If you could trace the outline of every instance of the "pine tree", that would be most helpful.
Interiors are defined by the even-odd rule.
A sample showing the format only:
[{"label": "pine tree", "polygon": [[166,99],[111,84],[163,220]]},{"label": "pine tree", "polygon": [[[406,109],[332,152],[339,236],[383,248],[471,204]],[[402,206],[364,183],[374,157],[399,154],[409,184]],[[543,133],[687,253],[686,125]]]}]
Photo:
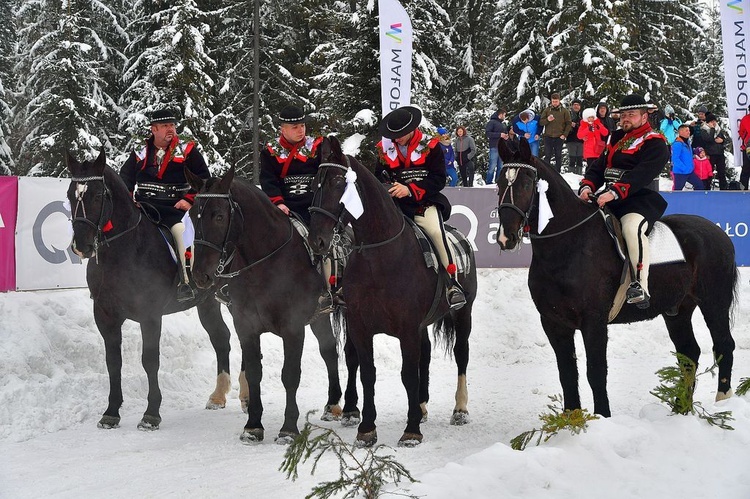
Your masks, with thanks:
[{"label": "pine tree", "polygon": [[13,157],[8,141],[10,137],[11,130],[10,126],[12,119],[10,87],[12,84],[11,79],[13,74],[12,67],[13,48],[16,37],[16,29],[12,12],[15,2],[3,2],[0,6],[0,18],[5,20],[0,26],[0,175],[11,175],[15,168]]},{"label": "pine tree", "polygon": [[107,124],[113,120],[112,112],[107,106],[106,84],[100,76],[109,52],[95,29],[100,4],[94,0],[68,0],[64,2],[45,0],[23,0],[18,11],[19,57],[15,70],[18,74],[19,100],[14,120],[15,147],[18,152],[16,171],[19,175],[65,176],[64,155],[67,149],[80,158],[94,156],[107,141]]},{"label": "pine tree", "polygon": [[708,7],[705,35],[700,41],[696,56],[696,63],[691,72],[697,76],[700,83],[700,87],[694,98],[690,100],[689,104],[692,109],[703,103],[718,116],[726,116],[727,112],[726,87],[725,88],[721,24],[718,6]]}]

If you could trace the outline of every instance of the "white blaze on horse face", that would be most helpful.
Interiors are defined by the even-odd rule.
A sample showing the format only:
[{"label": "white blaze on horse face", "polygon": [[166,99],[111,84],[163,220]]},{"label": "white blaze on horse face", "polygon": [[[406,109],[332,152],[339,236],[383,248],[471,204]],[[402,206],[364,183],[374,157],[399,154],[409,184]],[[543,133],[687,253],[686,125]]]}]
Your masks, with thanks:
[{"label": "white blaze on horse face", "polygon": [[88,187],[86,183],[78,183],[76,186],[76,200],[81,201],[83,200],[83,197]]},{"label": "white blaze on horse face", "polygon": [[[511,187],[517,178],[519,170],[515,168],[505,168],[505,177],[507,181],[509,189]],[[505,248],[509,239],[505,234],[503,225],[501,223],[498,230],[497,237],[497,241],[501,248]],[[499,217],[499,211],[498,214]]]}]

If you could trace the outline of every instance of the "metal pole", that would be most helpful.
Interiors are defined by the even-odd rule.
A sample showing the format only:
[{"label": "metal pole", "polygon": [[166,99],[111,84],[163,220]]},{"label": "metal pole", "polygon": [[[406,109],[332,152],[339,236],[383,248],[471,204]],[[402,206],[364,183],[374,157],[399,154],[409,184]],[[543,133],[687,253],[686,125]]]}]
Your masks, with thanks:
[{"label": "metal pole", "polygon": [[260,111],[259,108],[259,88],[260,84],[259,71],[259,47],[260,31],[259,27],[260,23],[260,0],[254,0],[254,31],[253,86],[254,89],[253,102],[253,181],[257,186],[259,183],[259,173],[260,169],[259,164],[260,145],[259,128]]}]

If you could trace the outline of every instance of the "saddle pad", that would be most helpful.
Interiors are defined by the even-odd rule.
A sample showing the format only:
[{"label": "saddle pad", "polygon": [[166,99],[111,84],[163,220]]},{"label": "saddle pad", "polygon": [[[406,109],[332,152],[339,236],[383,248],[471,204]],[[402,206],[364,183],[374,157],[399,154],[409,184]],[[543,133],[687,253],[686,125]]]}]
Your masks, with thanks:
[{"label": "saddle pad", "polygon": [[649,234],[650,265],[656,265],[680,262],[685,262],[685,258],[681,247],[673,232],[669,226],[661,222],[657,221]]},{"label": "saddle pad", "polygon": [[[186,226],[183,235],[183,241],[185,245],[185,248],[190,248],[193,244],[195,237],[195,230],[192,221],[187,212],[186,211],[181,222]],[[163,231],[160,231],[166,243],[174,262],[179,264],[178,259],[176,254],[169,238]]]},{"label": "saddle pad", "polygon": [[[446,230],[446,236],[451,251],[454,256],[458,274],[465,275],[471,270],[471,261],[468,252],[471,246],[461,244],[461,241],[466,241],[465,236],[455,228],[447,224],[443,224]],[[405,218],[411,226],[414,232],[423,254],[425,261],[427,267],[433,269],[437,272],[440,267],[439,259],[429,238],[419,226],[411,219]]]}]

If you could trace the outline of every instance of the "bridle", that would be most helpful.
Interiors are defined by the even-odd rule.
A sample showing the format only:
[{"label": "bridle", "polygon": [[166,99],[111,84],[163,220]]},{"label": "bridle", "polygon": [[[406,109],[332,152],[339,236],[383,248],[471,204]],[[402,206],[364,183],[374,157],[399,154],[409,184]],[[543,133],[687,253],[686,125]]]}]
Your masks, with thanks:
[{"label": "bridle", "polygon": [[[344,156],[347,166],[335,163],[321,163],[319,167],[321,171],[320,178],[316,186],[312,203],[309,209],[309,213],[319,213],[335,221],[331,243],[329,247],[329,251],[340,243],[342,234],[349,222],[348,212],[343,203],[339,203],[340,207],[338,215],[322,208],[323,187],[329,168],[335,168],[346,173],[350,167],[350,163],[349,156]],[[362,251],[386,245],[398,239],[404,231],[406,226],[406,220],[402,218],[402,225],[398,233],[394,236],[386,240],[375,243],[365,244],[361,243],[352,245],[352,250],[356,250],[361,253]],[[358,190],[360,185],[356,184]]]},{"label": "bridle", "polygon": [[[141,220],[142,216],[140,210],[138,220],[136,224],[117,234],[111,237],[106,237],[104,227],[111,218],[114,210],[112,195],[105,181],[105,175],[100,176],[72,177],[71,181],[76,183],[75,194],[75,204],[71,209],[71,224],[83,223],[95,229],[95,234],[93,243],[94,247],[94,252],[98,260],[98,249],[104,245],[109,246],[112,242],[137,228]],[[99,215],[99,219],[96,224],[88,218],[84,198],[89,186],[87,182],[93,182],[98,181],[102,182],[103,188],[103,205]],[[109,216],[105,215],[106,207],[109,206]],[[79,210],[83,216],[78,216]]]},{"label": "bridle", "polygon": [[[193,244],[207,247],[219,253],[219,261],[213,277],[231,279],[271,258],[285,247],[291,240],[293,236],[293,228],[290,221],[289,226],[289,234],[286,240],[277,248],[265,256],[236,271],[224,273],[235,257],[237,250],[237,244],[231,238],[233,223],[239,223],[237,238],[241,235],[244,225],[244,216],[238,203],[232,198],[231,193],[198,193],[194,199],[226,199],[229,206],[229,221],[221,247],[203,238],[203,214],[207,203],[202,204],[196,217],[199,222],[195,225],[196,235]],[[229,248],[230,242],[232,246],[230,252]]]}]

